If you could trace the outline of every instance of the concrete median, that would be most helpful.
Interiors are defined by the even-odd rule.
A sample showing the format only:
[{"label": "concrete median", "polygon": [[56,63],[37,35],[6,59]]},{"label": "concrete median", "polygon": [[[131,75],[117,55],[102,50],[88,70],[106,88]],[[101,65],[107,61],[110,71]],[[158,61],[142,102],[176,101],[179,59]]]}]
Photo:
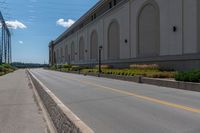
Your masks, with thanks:
[{"label": "concrete median", "polygon": [[56,129],[58,133],[93,133],[95,132],[91,129],[82,121],[68,108],[50,91],[47,87],[43,85],[43,84],[40,80],[36,78],[34,74],[29,71],[28,72],[28,73],[30,76],[34,85],[46,108],[51,118]]}]

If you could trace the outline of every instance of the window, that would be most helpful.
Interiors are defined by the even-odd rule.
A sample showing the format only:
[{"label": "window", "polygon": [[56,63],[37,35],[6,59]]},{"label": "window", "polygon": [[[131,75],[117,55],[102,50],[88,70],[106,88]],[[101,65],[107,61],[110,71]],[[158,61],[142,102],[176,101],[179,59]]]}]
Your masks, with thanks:
[{"label": "window", "polygon": [[91,17],[92,22],[95,18],[96,20],[96,13],[94,13]]},{"label": "window", "polygon": [[112,1],[114,2],[114,7],[117,3],[117,1],[116,0]]},{"label": "window", "polygon": [[94,19],[96,19],[96,12],[94,15]]}]

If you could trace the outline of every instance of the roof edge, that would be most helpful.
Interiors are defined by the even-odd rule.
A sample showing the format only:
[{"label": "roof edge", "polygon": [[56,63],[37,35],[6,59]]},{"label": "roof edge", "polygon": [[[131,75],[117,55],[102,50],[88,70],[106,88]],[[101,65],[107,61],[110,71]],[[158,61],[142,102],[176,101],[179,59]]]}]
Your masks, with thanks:
[{"label": "roof edge", "polygon": [[60,38],[61,39],[69,32],[73,30],[77,25],[78,27],[78,23],[79,24],[87,17],[93,12],[100,6],[104,4],[107,0],[101,0],[99,1],[90,9],[83,15],[70,27],[66,30],[58,37],[53,41],[55,45],[56,44],[59,42]]}]

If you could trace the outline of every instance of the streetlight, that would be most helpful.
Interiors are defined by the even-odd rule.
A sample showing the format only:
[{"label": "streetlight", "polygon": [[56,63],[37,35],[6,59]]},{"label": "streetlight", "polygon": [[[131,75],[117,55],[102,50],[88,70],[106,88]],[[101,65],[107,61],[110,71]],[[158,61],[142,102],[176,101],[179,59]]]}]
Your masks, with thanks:
[{"label": "streetlight", "polygon": [[68,58],[68,64],[71,65],[71,57],[69,53]]},{"label": "streetlight", "polygon": [[62,56],[61,59],[61,63],[64,63],[64,56]]},{"label": "streetlight", "polygon": [[99,68],[99,77],[101,72],[102,72],[101,67],[101,54],[103,47],[104,46],[99,46],[99,60],[98,64]]}]

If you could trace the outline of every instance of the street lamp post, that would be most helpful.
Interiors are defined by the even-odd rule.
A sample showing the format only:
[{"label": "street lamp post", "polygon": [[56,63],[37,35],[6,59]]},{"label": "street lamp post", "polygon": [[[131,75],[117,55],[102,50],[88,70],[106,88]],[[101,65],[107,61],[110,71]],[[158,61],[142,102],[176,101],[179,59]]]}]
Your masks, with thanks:
[{"label": "street lamp post", "polygon": [[68,55],[68,64],[71,65],[71,57],[72,56]]},{"label": "street lamp post", "polygon": [[101,72],[102,72],[101,67],[101,54],[103,47],[101,46],[99,46],[99,60],[98,64],[99,68],[99,77]]}]

